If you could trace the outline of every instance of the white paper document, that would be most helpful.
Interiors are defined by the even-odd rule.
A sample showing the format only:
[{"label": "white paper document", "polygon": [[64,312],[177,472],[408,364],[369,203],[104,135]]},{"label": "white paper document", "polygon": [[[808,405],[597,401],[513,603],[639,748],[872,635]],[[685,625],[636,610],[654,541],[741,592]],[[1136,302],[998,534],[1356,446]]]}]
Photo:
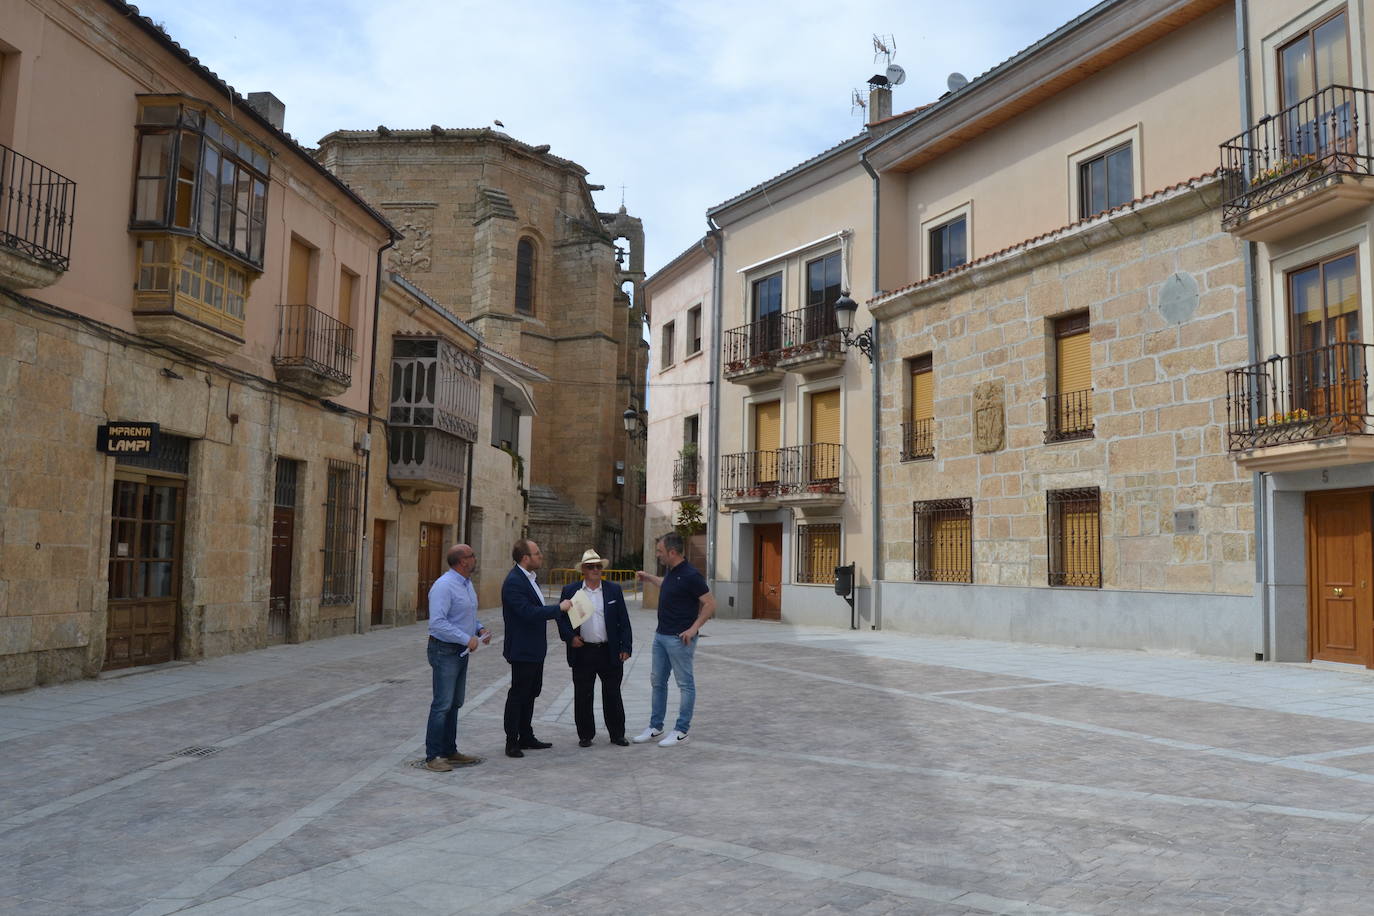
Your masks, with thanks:
[{"label": "white paper document", "polygon": [[568,613],[569,622],[575,629],[592,616],[594,609],[593,601],[585,590],[579,589],[571,599],[571,607]]}]

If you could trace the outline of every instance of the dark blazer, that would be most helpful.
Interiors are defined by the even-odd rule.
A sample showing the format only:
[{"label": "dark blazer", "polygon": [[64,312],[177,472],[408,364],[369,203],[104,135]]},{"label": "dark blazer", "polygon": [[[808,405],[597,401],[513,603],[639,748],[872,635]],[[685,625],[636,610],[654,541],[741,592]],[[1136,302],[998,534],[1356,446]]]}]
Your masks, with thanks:
[{"label": "dark blazer", "polygon": [[[601,587],[604,601],[604,614],[607,633],[607,641],[612,652],[617,660],[620,653],[631,654],[633,634],[622,588],[619,584],[603,580]],[[568,659],[571,667],[572,661],[571,641],[574,635],[580,635],[580,627],[574,630],[565,614],[556,618],[560,637],[568,646]],[[560,600],[569,600],[584,584],[579,581],[564,586]]]},{"label": "dark blazer", "polygon": [[502,586],[502,612],[505,630],[503,654],[507,661],[530,662],[544,662],[547,652],[547,621],[562,617],[558,604],[543,605],[522,569],[517,564],[508,574]]}]

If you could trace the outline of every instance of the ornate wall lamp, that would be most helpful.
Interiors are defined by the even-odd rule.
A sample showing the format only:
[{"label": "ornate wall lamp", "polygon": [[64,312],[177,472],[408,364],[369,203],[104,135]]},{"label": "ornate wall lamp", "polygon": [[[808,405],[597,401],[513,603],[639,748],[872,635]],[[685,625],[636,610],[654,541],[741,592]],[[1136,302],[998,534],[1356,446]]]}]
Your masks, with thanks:
[{"label": "ornate wall lamp", "polygon": [[631,407],[623,412],[622,416],[627,436],[632,440],[647,441],[647,428],[639,411]]},{"label": "ornate wall lamp", "polygon": [[842,345],[844,349],[857,348],[868,360],[872,365],[874,343],[872,326],[856,336],[852,336],[855,316],[858,306],[856,302],[850,298],[847,291],[842,291],[834,306],[836,321],[842,336]]}]

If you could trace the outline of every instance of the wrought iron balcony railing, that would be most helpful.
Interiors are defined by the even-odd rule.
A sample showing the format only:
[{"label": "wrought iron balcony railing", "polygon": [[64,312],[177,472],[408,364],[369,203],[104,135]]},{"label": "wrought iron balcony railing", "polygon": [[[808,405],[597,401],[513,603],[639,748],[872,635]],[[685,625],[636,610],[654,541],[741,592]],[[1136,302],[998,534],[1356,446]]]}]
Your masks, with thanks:
[{"label": "wrought iron balcony railing", "polygon": [[345,324],[309,305],[279,305],[279,337],[273,364],[281,367],[297,367],[306,369],[344,384],[351,380],[354,330]]},{"label": "wrought iron balcony railing", "polygon": [[934,419],[910,420],[902,424],[901,457],[902,461],[934,458]]},{"label": "wrought iron balcony railing", "polygon": [[70,264],[71,231],[74,218],[76,183],[5,146],[0,146],[0,244],[54,269],[66,271]]},{"label": "wrought iron balcony railing", "polygon": [[1220,145],[1221,163],[1224,175],[1222,218],[1228,224],[1246,215],[1250,211],[1332,174],[1372,175],[1367,136],[1361,144],[1362,126],[1369,123],[1371,91],[1335,85],[1324,88],[1273,115],[1267,115],[1245,132]]},{"label": "wrought iron balcony railing", "polygon": [[673,496],[677,498],[697,496],[699,491],[699,474],[700,460],[698,455],[675,458],[673,473]]},{"label": "wrought iron balcony railing", "polygon": [[771,365],[777,351],[781,349],[783,340],[783,314],[773,313],[743,326],[726,331],[724,335],[724,363],[727,371],[736,371],[763,364]]},{"label": "wrought iron balcony railing", "polygon": [[[795,341],[801,343],[814,341],[840,333],[833,304],[830,305],[811,305],[791,313],[786,316],[793,320],[794,326],[791,330]],[[795,336],[799,330],[800,336]]]},{"label": "wrought iron balcony railing", "polygon": [[769,498],[777,495],[780,487],[779,470],[779,450],[758,450],[721,456],[721,499]]},{"label": "wrought iron balcony railing", "polygon": [[1285,356],[1273,356],[1263,362],[1227,371],[1228,450],[1235,451],[1348,435],[1368,435],[1371,431],[1368,391],[1369,344],[1346,342]]},{"label": "wrought iron balcony railing", "polygon": [[843,449],[841,445],[829,443],[810,443],[779,449],[777,453],[779,492],[784,495],[807,493],[843,493]]},{"label": "wrought iron balcony railing", "polygon": [[1045,436],[1046,443],[1094,437],[1093,406],[1093,388],[1046,396],[1046,410],[1047,424]]}]

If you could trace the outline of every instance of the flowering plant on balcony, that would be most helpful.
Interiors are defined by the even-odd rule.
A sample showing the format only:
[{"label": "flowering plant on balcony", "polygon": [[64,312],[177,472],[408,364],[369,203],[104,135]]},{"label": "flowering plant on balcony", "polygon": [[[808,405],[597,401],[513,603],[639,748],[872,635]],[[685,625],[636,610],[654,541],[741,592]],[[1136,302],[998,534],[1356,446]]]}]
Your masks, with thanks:
[{"label": "flowering plant on balcony", "polygon": [[1270,167],[1260,170],[1252,178],[1249,184],[1253,187],[1266,184],[1299,172],[1306,170],[1306,177],[1313,179],[1320,177],[1323,169],[1315,154],[1301,154],[1289,157],[1281,157],[1275,160]]},{"label": "flowering plant on balcony", "polygon": [[1261,415],[1257,420],[1257,426],[1276,426],[1291,423],[1304,422],[1310,419],[1310,412],[1302,407],[1285,412],[1277,412],[1267,417]]}]

